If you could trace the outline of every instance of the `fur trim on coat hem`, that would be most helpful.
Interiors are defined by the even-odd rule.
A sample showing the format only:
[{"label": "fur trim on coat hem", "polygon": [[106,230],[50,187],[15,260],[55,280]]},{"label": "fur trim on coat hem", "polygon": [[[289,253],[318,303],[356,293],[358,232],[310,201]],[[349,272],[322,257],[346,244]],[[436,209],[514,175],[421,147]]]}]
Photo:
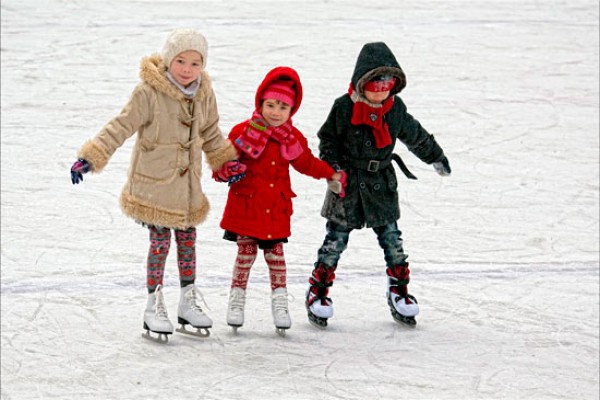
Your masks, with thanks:
[{"label": "fur trim on coat hem", "polygon": [[209,201],[206,197],[202,207],[192,211],[187,214],[169,210],[155,206],[144,204],[138,199],[124,192],[120,195],[120,205],[124,214],[144,224],[165,227],[182,230],[199,225],[206,219],[210,209]]}]

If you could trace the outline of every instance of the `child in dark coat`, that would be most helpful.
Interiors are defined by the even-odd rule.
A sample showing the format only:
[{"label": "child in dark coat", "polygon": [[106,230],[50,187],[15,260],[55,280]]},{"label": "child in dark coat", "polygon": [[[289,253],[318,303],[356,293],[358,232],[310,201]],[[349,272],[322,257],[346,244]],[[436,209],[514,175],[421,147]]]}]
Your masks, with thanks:
[{"label": "child in dark coat", "polygon": [[306,305],[310,321],[321,328],[327,326],[327,319],[333,316],[333,305],[328,293],[333,283],[338,262],[342,253],[347,247],[350,231],[365,227],[372,228],[384,253],[389,284],[387,296],[391,312],[395,320],[413,325],[419,310],[416,298],[408,293],[409,271],[408,255],[404,252],[401,232],[396,224],[400,216],[396,175],[391,161],[395,159],[404,173],[414,179],[397,155],[393,153],[396,140],[400,140],[422,161],[433,166],[440,175],[449,175],[452,171],[442,149],[431,135],[407,111],[407,107],[398,95],[406,84],[405,75],[392,52],[384,42],[365,44],[358,57],[348,93],[336,99],[328,117],[318,133],[320,140],[320,157],[335,168],[347,172],[347,185],[344,196],[327,192],[321,215],[327,219],[325,240],[318,253],[306,299]]}]

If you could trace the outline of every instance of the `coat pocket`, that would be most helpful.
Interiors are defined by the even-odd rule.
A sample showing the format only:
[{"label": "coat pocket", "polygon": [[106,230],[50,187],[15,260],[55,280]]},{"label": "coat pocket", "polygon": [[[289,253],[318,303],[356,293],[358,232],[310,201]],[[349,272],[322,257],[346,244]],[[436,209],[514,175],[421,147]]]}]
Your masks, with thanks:
[{"label": "coat pocket", "polygon": [[256,220],[258,213],[258,208],[254,196],[254,190],[249,188],[237,188],[233,185],[229,193],[225,212],[226,218],[238,224],[244,225]]},{"label": "coat pocket", "polygon": [[158,145],[153,148],[141,148],[139,154],[134,172],[135,177],[151,180],[156,182],[167,181],[171,180],[177,172],[179,160],[179,152],[176,146],[162,146]]},{"label": "coat pocket", "polygon": [[286,189],[281,192],[282,201],[284,206],[282,210],[286,216],[290,217],[293,213],[293,203],[292,199],[298,196],[290,189]]}]

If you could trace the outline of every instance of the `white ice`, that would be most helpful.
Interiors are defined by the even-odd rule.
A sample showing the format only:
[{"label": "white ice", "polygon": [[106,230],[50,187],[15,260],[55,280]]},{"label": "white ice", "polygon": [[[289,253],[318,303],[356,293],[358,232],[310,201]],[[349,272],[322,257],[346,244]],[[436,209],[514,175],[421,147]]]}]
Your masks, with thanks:
[{"label": "white ice", "polygon": [[[590,0],[440,0],[166,1],[2,0],[1,13],[1,399],[11,399],[597,399],[599,394],[599,2]],[[411,290],[422,306],[415,330],[393,323],[386,301],[383,258],[372,230],[353,231],[331,292],[336,308],[327,331],[318,330],[308,323],[303,302],[308,277],[324,234],[324,221],[319,214],[326,184],[292,172],[296,197],[292,236],[286,250],[293,325],[285,339],[276,335],[271,319],[267,268],[260,257],[252,271],[245,325],[235,337],[224,320],[235,246],[221,239],[220,217],[228,187],[205,176],[202,181],[212,203],[211,215],[198,231],[199,283],[215,323],[208,340],[174,334],[167,346],[141,339],[148,232],[120,213],[118,202],[134,138],[117,151],[105,171],[73,187],[68,171],[80,146],[118,113],[138,81],[139,59],[160,50],[168,32],[177,27],[197,27],[209,40],[208,70],[213,78],[224,132],[251,114],[255,89],[268,70],[280,64],[297,68],[305,88],[304,102],[294,121],[317,152],[316,134],[335,98],[346,92],[358,52],[365,42],[383,40],[393,49],[409,80],[402,96],[412,113],[442,144],[454,170],[452,176],[444,179],[398,144],[397,150],[420,180],[400,180],[401,227],[412,268]],[[174,251],[168,261],[164,292],[172,319],[175,315],[179,293]]]}]

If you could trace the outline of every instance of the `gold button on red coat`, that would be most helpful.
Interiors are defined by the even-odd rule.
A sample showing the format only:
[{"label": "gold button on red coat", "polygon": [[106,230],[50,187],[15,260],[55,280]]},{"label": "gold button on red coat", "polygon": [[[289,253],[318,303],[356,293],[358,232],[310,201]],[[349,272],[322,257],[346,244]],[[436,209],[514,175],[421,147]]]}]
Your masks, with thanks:
[{"label": "gold button on red coat", "polygon": [[270,209],[266,209],[265,213],[266,212],[268,215],[270,213]]},{"label": "gold button on red coat", "polygon": [[275,164],[275,161],[271,161],[271,165],[274,166],[275,166],[276,162]]},{"label": "gold button on red coat", "polygon": [[268,239],[271,239],[272,237],[271,233],[270,235],[269,233],[267,236]]},{"label": "gold button on red coat", "polygon": [[269,185],[270,188],[274,188],[274,184],[272,183],[270,184]]}]

